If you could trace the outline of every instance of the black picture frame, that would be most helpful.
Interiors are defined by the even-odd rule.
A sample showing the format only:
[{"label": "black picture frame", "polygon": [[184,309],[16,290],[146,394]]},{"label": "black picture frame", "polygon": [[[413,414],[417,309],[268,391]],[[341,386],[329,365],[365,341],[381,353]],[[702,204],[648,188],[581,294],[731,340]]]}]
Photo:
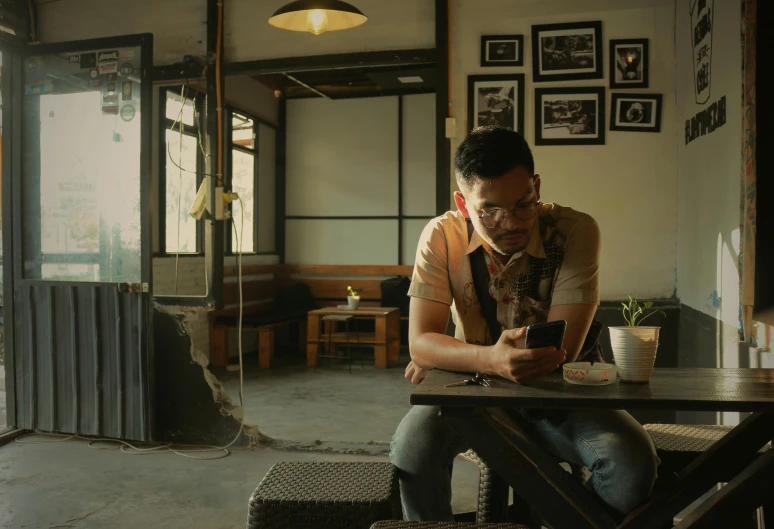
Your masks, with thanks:
[{"label": "black picture frame", "polygon": [[[481,35],[481,59],[480,63],[481,67],[520,67],[524,65],[524,35]],[[492,46],[498,43],[502,45],[500,51],[505,54],[504,59],[491,58]]]},{"label": "black picture frame", "polygon": [[[648,39],[623,39],[609,40],[609,87],[613,89],[640,89],[649,87],[649,53]],[[627,80],[626,76],[633,76]],[[626,53],[627,49],[631,53]]]},{"label": "black picture frame", "polygon": [[[552,88],[535,88],[535,145],[605,145],[605,131],[607,123],[605,117],[605,87],[552,87]],[[588,118],[589,110],[593,110],[593,123]],[[546,102],[556,101],[552,108],[548,108]],[[593,108],[588,105],[587,101],[593,101],[597,104]],[[586,126],[586,133],[582,130]],[[549,135],[545,133],[551,131]]]},{"label": "black picture frame", "polygon": [[611,93],[610,131],[647,132],[661,132],[662,94],[628,93]]},{"label": "black picture frame", "polygon": [[[602,27],[602,21],[579,22],[535,25],[532,26],[533,81],[538,82],[599,79],[604,78]],[[550,44],[559,48],[554,48],[554,65],[546,64],[550,57],[548,53],[543,51],[540,39],[558,37]],[[592,58],[592,67],[572,67],[581,65]],[[593,35],[590,50],[587,35]],[[565,52],[569,57],[561,57],[561,51]],[[561,33],[557,35],[545,35],[554,32]],[[577,30],[586,30],[581,33]],[[581,50],[576,51],[580,45]]]},{"label": "black picture frame", "polygon": [[[513,129],[522,134],[524,133],[525,99],[525,74],[501,74],[497,75],[468,75],[468,115],[467,128],[468,132],[485,125],[498,125]],[[480,115],[484,111],[478,110],[479,104],[483,103],[486,97],[480,90],[486,88],[488,93],[493,95],[492,100],[502,99],[502,95],[493,90],[501,87],[500,93],[501,91],[510,84],[514,91],[511,107],[513,114],[512,118],[502,118],[503,104],[498,104],[499,108],[495,108],[493,104],[489,105],[491,118],[487,119],[487,115]],[[493,112],[498,111],[499,116]]]}]

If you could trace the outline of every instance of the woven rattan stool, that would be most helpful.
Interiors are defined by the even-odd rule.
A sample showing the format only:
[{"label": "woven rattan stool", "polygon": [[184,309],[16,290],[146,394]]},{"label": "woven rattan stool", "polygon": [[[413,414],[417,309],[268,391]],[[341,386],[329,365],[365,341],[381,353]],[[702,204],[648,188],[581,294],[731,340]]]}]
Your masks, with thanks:
[{"label": "woven rattan stool", "polygon": [[[652,438],[663,467],[672,472],[678,472],[684,468],[732,429],[732,426],[716,425],[686,425],[664,424],[647,424],[643,426]],[[767,450],[771,447],[767,445],[761,449],[761,453]]]},{"label": "woven rattan stool", "polygon": [[492,509],[494,504],[499,501],[507,501],[509,492],[508,487],[495,487],[493,481],[493,475],[490,469],[482,459],[472,449],[458,455],[460,457],[473,463],[479,467],[479,483],[476,520],[478,523],[490,521],[492,516]]},{"label": "woven rattan stool", "polygon": [[398,520],[402,518],[398,485],[397,471],[391,463],[367,462],[281,462],[273,465],[250,498],[247,529],[308,529],[317,527],[359,529],[366,529],[379,520]]},{"label": "woven rattan stool", "polygon": [[370,529],[528,529],[526,526],[503,523],[472,523],[434,522],[420,522],[398,521],[381,521],[372,525]]}]

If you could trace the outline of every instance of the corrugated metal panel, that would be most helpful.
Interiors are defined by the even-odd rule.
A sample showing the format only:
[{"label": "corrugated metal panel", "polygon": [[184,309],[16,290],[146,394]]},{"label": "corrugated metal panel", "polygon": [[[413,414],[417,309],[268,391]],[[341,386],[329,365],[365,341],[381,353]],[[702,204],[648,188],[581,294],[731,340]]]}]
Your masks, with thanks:
[{"label": "corrugated metal panel", "polygon": [[145,441],[151,440],[150,393],[147,338],[147,295],[132,293],[120,293],[114,284],[54,283],[19,281],[15,290],[16,310],[16,372],[18,403],[18,426],[23,428]]}]

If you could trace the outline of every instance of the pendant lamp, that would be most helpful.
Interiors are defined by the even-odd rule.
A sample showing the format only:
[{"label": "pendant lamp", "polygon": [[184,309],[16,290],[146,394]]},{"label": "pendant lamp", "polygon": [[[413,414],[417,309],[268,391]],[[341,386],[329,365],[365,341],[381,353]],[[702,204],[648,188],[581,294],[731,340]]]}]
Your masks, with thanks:
[{"label": "pendant lamp", "polygon": [[319,35],[327,31],[337,31],[356,27],[365,23],[368,19],[362,12],[350,4],[340,0],[296,0],[278,9],[269,19],[269,24],[284,30],[309,32],[315,35]]}]

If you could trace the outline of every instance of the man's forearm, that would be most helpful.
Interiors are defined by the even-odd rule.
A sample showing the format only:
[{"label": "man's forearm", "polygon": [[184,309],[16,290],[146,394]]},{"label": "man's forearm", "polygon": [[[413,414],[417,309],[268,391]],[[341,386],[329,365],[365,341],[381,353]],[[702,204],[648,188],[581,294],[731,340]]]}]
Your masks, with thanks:
[{"label": "man's forearm", "polygon": [[423,369],[431,369],[435,368],[452,371],[491,373],[488,351],[489,347],[466,343],[444,334],[436,333],[424,333],[410,341],[410,352],[412,360],[415,364]]}]

